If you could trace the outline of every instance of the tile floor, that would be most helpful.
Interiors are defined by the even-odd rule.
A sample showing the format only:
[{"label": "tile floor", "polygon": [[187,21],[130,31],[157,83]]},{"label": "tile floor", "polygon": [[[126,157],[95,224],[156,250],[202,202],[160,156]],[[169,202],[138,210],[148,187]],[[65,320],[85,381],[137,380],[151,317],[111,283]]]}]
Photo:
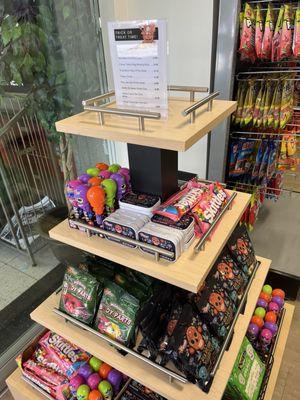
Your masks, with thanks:
[{"label": "tile floor", "polygon": [[6,246],[0,242],[0,311],[36,282],[57,266],[58,262],[51,250],[47,245],[34,254],[38,266],[32,267],[32,266],[27,256],[20,253],[13,249]]}]

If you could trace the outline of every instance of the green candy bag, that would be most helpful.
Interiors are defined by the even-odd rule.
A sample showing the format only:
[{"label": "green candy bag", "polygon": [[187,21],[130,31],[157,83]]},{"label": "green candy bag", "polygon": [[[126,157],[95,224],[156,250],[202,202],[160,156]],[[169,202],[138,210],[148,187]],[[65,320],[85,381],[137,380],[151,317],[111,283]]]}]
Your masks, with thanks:
[{"label": "green candy bag", "polygon": [[96,330],[111,337],[117,341],[126,345],[130,345],[134,342],[135,324],[136,315],[139,309],[139,301],[133,296],[128,293],[122,288],[116,284],[109,281],[104,289],[102,298],[99,307],[95,323]]},{"label": "green candy bag", "polygon": [[99,297],[99,284],[95,278],[87,272],[75,267],[69,266],[66,271],[63,282],[61,295],[59,309],[78,320],[88,325],[92,323],[94,318]]}]

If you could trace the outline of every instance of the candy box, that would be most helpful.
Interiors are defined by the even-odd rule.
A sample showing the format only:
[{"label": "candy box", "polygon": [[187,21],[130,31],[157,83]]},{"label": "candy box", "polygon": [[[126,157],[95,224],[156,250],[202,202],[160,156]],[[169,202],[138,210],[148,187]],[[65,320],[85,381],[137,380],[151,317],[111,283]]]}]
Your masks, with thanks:
[{"label": "candy box", "polygon": [[249,400],[254,400],[258,399],[259,394],[265,371],[265,367],[259,357],[246,337],[245,337],[236,360],[230,377],[227,386],[225,393],[225,397],[231,395],[230,399]]},{"label": "candy box", "polygon": [[120,400],[166,400],[165,398],[154,392],[149,389],[138,382],[133,380],[131,380],[128,385],[122,396],[121,395]]},{"label": "candy box", "polygon": [[141,193],[137,193],[129,192],[119,200],[119,205],[120,209],[125,210],[133,211],[139,213],[144,214],[151,217],[154,210],[158,208],[161,203],[160,199],[158,196]]}]

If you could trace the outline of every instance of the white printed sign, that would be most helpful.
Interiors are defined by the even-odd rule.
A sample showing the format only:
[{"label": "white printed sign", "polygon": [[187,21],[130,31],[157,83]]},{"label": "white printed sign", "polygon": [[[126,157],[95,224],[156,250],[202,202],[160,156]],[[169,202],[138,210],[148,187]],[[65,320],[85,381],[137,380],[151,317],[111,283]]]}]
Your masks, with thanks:
[{"label": "white printed sign", "polygon": [[112,22],[108,22],[110,48],[113,68],[113,72],[117,106],[123,108],[161,112],[162,118],[167,116],[168,101],[167,100],[167,52],[166,29],[166,21],[162,20],[142,20],[144,21]]}]

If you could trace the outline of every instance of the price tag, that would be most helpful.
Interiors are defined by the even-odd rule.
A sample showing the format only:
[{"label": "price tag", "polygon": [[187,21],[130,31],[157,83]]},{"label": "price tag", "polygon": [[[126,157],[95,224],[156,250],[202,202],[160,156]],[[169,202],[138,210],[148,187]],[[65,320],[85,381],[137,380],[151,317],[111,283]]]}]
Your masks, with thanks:
[{"label": "price tag", "polygon": [[167,53],[166,24],[166,20],[139,20],[141,21],[115,22],[109,22],[108,25],[110,46],[117,106],[123,108],[160,112],[162,117],[166,117],[168,108],[167,85]]}]

